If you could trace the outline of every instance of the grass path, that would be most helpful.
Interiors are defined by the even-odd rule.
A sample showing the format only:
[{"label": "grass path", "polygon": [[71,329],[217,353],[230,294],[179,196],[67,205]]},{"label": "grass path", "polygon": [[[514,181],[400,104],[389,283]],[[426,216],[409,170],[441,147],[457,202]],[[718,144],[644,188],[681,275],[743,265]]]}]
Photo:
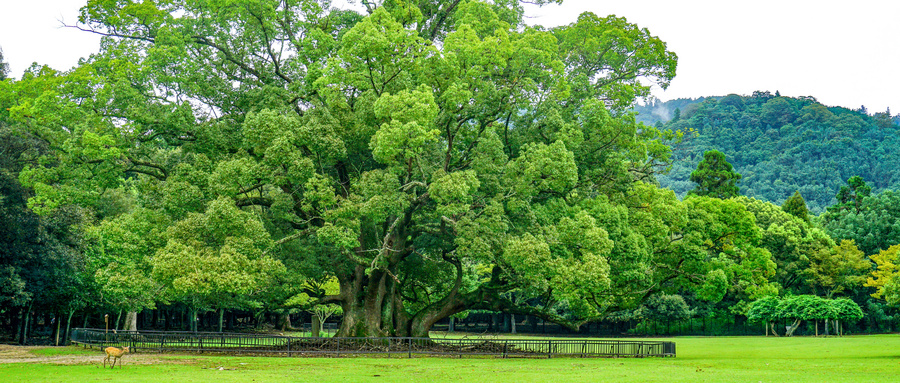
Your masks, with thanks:
[{"label": "grass path", "polygon": [[[309,382],[546,382],[900,382],[900,335],[877,335],[836,338],[694,337],[668,338],[677,342],[678,358],[616,359],[585,359],[573,358],[543,359],[445,358],[421,357],[410,359],[391,359],[383,357],[315,358],[241,357],[195,355],[144,354],[126,355],[124,368],[112,370],[98,368],[104,356],[101,352],[72,347],[60,348],[21,348],[6,352],[0,347],[0,380],[14,382],[94,382],[115,380],[132,382]],[[16,352],[28,354],[28,358],[8,356]]]}]

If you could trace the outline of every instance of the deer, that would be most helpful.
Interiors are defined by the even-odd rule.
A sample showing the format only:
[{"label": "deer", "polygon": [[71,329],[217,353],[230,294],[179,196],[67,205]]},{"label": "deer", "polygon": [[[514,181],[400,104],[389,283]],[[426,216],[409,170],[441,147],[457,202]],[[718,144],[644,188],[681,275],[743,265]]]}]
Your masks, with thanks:
[{"label": "deer", "polygon": [[104,369],[106,365],[106,362],[113,358],[111,368],[114,368],[117,360],[130,351],[130,347],[123,347],[125,348],[109,347],[105,348],[104,350],[106,354],[106,358],[104,360]]}]

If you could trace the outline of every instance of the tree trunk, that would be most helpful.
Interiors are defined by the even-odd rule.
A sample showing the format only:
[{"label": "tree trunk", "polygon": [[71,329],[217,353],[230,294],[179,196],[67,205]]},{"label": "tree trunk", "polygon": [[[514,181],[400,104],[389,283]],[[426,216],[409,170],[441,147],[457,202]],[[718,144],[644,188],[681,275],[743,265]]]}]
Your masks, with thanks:
[{"label": "tree trunk", "polygon": [[224,314],[224,308],[220,308],[219,310],[218,327],[218,332],[223,332]]},{"label": "tree trunk", "polygon": [[278,316],[278,321],[280,329],[283,332],[287,330],[287,329],[291,327],[290,316],[289,312],[284,311],[286,312],[279,313]]},{"label": "tree trunk", "polygon": [[189,331],[193,332],[197,332],[197,310],[193,308],[189,308],[188,311],[188,315]]},{"label": "tree trunk", "polygon": [[455,328],[455,318],[451,316],[449,319],[448,332],[454,332]]},{"label": "tree trunk", "polygon": [[776,337],[779,337],[779,335],[776,330],[775,326],[775,322],[769,322],[768,325],[770,326],[772,335]]},{"label": "tree trunk", "polygon": [[59,313],[54,313],[54,320],[56,323],[56,328],[54,332],[55,342],[55,346],[59,346],[59,341],[61,325],[61,321],[60,318]]},{"label": "tree trunk", "polygon": [[63,337],[63,342],[65,343],[69,340],[69,336],[71,325],[72,318],[74,314],[75,310],[70,310],[68,314],[67,321],[66,320],[67,325]]},{"label": "tree trunk", "polygon": [[790,337],[792,336],[795,330],[799,327],[801,320],[797,319],[795,319],[795,321],[786,329],[786,333],[785,336]]},{"label": "tree trunk", "polygon": [[512,334],[516,334],[516,327],[515,314],[510,314],[510,322],[511,332]]},{"label": "tree trunk", "polygon": [[461,265],[457,264],[457,278],[453,289],[443,298],[413,313],[407,311],[400,296],[394,271],[377,270],[366,273],[366,268],[358,265],[352,275],[340,275],[340,301],[343,311],[343,318],[336,337],[380,337],[384,336],[413,337],[427,337],[430,329],[438,321],[463,310],[463,304],[458,295],[458,290],[461,283]]},{"label": "tree trunk", "polygon": [[137,311],[127,311],[125,321],[125,326],[124,330],[131,331],[137,331]]},{"label": "tree trunk", "polygon": [[27,336],[29,324],[31,306],[30,302],[26,309],[23,310],[22,314],[21,327],[20,329],[19,344],[24,346],[27,342]]},{"label": "tree trunk", "polygon": [[317,315],[313,315],[311,321],[311,336],[314,337],[320,337],[320,333],[322,328],[322,325]]},{"label": "tree trunk", "polygon": [[114,327],[113,328],[113,332],[115,333],[119,328],[120,321],[122,316],[122,310],[120,310],[117,315]]},{"label": "tree trunk", "polygon": [[171,328],[172,323],[171,313],[169,309],[165,310],[162,312],[164,324],[163,322],[164,330],[167,331]]}]

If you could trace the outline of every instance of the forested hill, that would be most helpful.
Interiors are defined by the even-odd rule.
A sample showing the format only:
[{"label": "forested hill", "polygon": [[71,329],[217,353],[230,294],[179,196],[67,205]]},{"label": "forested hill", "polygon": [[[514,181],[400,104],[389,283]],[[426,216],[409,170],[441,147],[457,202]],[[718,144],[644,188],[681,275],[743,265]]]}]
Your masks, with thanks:
[{"label": "forested hill", "polygon": [[655,116],[670,113],[668,122],[660,123],[665,129],[687,131],[684,142],[673,146],[674,164],[670,174],[658,177],[662,186],[673,189],[680,197],[695,186],[688,179],[706,150],[716,149],[726,154],[727,159],[743,177],[739,184],[742,194],[779,204],[799,190],[811,211],[818,213],[834,203],[834,196],[850,177],[859,175],[877,192],[886,189],[900,189],[900,128],[887,112],[868,114],[863,107],[858,110],[823,105],[811,97],[790,98],[777,96],[767,92],[755,92],[752,96],[731,95],[694,100],[675,100],[643,108],[645,122],[648,111],[656,111]]}]

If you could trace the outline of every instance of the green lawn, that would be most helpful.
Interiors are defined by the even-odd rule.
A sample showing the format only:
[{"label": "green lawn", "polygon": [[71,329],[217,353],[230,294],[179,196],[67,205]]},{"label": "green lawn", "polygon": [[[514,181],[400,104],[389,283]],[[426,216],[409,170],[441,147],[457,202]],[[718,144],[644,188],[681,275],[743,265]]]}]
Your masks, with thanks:
[{"label": "green lawn", "polygon": [[[836,338],[692,337],[666,338],[677,342],[678,358],[618,359],[589,359],[567,358],[541,359],[447,358],[421,357],[410,359],[390,359],[383,357],[314,358],[236,357],[193,355],[140,355],[151,360],[129,362],[127,354],[124,369],[104,370],[97,367],[102,355],[99,351],[88,361],[72,365],[25,363],[0,364],[0,380],[38,382],[87,382],[116,380],[128,382],[311,382],[531,382],[692,382],[703,381],[726,382],[896,382],[900,377],[900,335],[879,335]],[[80,348],[68,347],[70,353],[84,353]]]}]

